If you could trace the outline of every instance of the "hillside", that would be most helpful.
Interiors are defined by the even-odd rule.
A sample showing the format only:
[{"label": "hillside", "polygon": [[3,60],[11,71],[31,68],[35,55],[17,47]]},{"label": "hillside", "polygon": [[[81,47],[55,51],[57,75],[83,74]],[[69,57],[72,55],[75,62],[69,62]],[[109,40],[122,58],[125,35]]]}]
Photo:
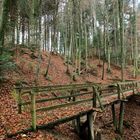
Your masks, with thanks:
[{"label": "hillside", "polygon": [[[115,65],[111,65],[111,73],[107,72],[107,63],[105,63],[105,73],[104,80],[100,80],[102,79],[102,74],[103,64],[102,60],[98,61],[100,60],[95,56],[94,58],[88,60],[88,67],[86,71],[83,65],[83,70],[81,67],[81,73],[79,76],[75,71],[75,66],[71,64],[69,64],[69,72],[67,72],[67,63],[62,56],[61,56],[57,53],[51,52],[53,53],[43,52],[41,53],[41,57],[40,61],[38,58],[38,54],[27,49],[20,49],[22,50],[18,51],[14,59],[16,63],[17,67],[14,73],[11,74],[11,80],[13,80],[16,82],[26,82],[24,83],[34,85],[35,83],[37,67],[39,66],[39,78],[38,76],[39,81],[39,85],[61,84],[76,83],[90,82],[97,83],[101,83],[105,84],[106,83],[110,83],[122,80],[119,78],[121,74],[121,70],[120,66]],[[127,66],[125,70],[125,75],[124,73],[125,80],[139,80],[140,76],[137,77],[137,79],[133,78],[133,70],[131,66]],[[45,74],[47,67],[48,69],[48,78],[45,78]],[[76,78],[73,81],[73,76],[74,74]],[[49,69],[48,67],[49,64]]]},{"label": "hillside", "polygon": [[140,0],[48,0],[0,0],[0,140],[78,140],[82,139],[95,140],[107,140],[140,140],[140,115],[139,111],[140,107],[140,38]]},{"label": "hillside", "polygon": [[[65,62],[63,57],[58,54],[53,53],[49,54],[48,52],[42,52],[41,57],[41,62],[42,63],[38,63],[37,54],[32,52],[27,49],[24,49],[19,51],[24,53],[17,52],[17,54],[14,59],[16,63],[17,67],[14,71],[9,71],[6,76],[7,80],[4,84],[1,84],[0,89],[1,92],[0,97],[0,140],[7,139],[6,135],[12,132],[13,133],[27,127],[29,127],[28,120],[31,117],[26,113],[22,113],[21,115],[17,114],[17,108],[16,97],[13,91],[14,86],[16,83],[20,83],[24,86],[35,85],[36,66],[39,64],[40,72],[38,78],[38,84],[41,85],[67,84],[70,83],[82,83],[89,82],[100,83],[104,84],[111,83],[118,81],[120,81],[119,77],[120,73],[120,67],[112,65],[111,68],[111,73],[107,73],[105,70],[105,79],[101,81],[102,69],[102,62],[101,60],[100,65],[97,56],[92,60],[89,59],[89,66],[87,71],[83,71],[80,75],[76,74],[75,80],[73,82],[72,76],[74,68],[71,64],[69,67],[70,72],[67,74],[67,66]],[[77,140],[79,139],[72,127],[70,123],[61,125],[52,130],[45,130],[34,133],[21,134],[11,139],[23,139],[23,140],[27,139],[44,140],[44,139],[49,140]],[[124,136],[125,139],[130,140],[134,138],[139,139],[139,127],[140,122],[139,117],[139,105],[136,104],[134,100],[126,104],[126,109],[129,113],[125,115],[126,120]],[[102,114],[97,114],[97,123],[96,121],[97,128],[101,132],[104,139],[108,140],[118,135],[112,131],[112,126],[110,123],[111,119],[111,115],[110,108],[106,108],[106,111]],[[128,67],[125,73],[125,79],[130,80],[134,80],[131,74],[131,67]],[[48,72],[48,77],[47,80],[44,76],[49,60],[51,54],[50,64]],[[136,79],[139,80],[140,76]],[[32,59],[31,56],[35,56]],[[131,117],[131,122],[130,120]]]}]

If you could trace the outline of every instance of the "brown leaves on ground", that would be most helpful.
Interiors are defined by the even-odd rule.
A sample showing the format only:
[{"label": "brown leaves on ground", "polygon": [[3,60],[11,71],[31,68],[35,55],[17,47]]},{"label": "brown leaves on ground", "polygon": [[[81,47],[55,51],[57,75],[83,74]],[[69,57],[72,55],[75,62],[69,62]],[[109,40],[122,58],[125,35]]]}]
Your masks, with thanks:
[{"label": "brown leaves on ground", "polygon": [[[24,108],[22,109],[24,110],[22,114],[17,114],[17,103],[15,98],[12,93],[14,83],[18,81],[23,81],[30,85],[35,85],[36,68],[38,64],[40,68],[39,75],[39,85],[69,84],[74,82],[70,75],[66,74],[67,67],[64,63],[63,58],[55,54],[51,54],[51,60],[49,69],[48,74],[51,80],[47,80],[44,76],[48,64],[49,54],[47,52],[43,52],[41,58],[41,63],[37,58],[31,59],[31,51],[25,50],[28,52],[21,55],[20,54],[16,55],[18,56],[15,60],[18,66],[16,71],[8,73],[9,81],[5,83],[0,85],[0,140],[6,139],[6,135],[10,133],[14,133],[24,129],[31,126],[31,117],[29,111]],[[96,76],[90,69],[86,72],[84,72],[77,78],[76,82],[79,83],[91,82],[100,83],[109,83],[114,82],[114,78],[120,80],[121,71],[118,67],[114,66],[111,67],[111,74],[107,73],[106,68],[107,70],[107,64],[105,64],[105,79],[101,81],[102,69],[102,65],[99,66],[99,61],[96,57],[93,60],[89,60],[89,64],[91,68],[96,71]],[[64,140],[75,140],[79,137],[72,131],[72,127],[68,124],[64,124],[59,126],[55,128],[53,133],[49,131],[39,131],[35,133],[22,134],[12,139],[31,140]],[[135,106],[135,104],[128,103],[126,109],[128,113],[126,116],[126,120],[131,120],[133,125],[130,129],[125,129],[125,135],[126,139],[129,139],[128,136],[132,137],[139,139],[140,134],[139,133],[140,128],[139,123],[140,125],[139,114],[139,106]],[[74,114],[79,111],[86,110],[86,106],[72,106],[71,108],[55,110],[54,112],[43,112],[42,114],[38,114],[39,118],[37,123],[42,124],[46,123],[54,119],[57,119],[65,116],[69,116]],[[99,121],[101,123],[110,121],[111,117],[110,110],[106,109],[108,110],[104,113]],[[133,79],[130,73],[132,67],[128,67],[125,73],[125,79]],[[106,135],[111,137],[114,134],[111,126],[111,130]],[[73,72],[75,68],[70,64],[70,72]],[[100,113],[98,116],[100,117]],[[34,55],[37,56],[37,54]],[[140,79],[140,77],[137,78]],[[46,105],[48,104],[43,104]]]}]

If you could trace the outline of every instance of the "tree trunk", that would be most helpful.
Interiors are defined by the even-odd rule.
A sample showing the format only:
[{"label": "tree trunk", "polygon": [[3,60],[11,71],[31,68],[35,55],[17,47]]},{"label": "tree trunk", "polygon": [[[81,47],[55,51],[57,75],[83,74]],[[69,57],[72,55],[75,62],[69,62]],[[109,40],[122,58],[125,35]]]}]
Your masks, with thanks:
[{"label": "tree trunk", "polygon": [[3,0],[2,14],[1,17],[0,30],[0,56],[3,52],[3,50],[2,50],[4,45],[4,41],[5,29],[7,24],[6,24],[8,19],[8,15],[9,9],[8,8],[9,4],[9,0]]}]

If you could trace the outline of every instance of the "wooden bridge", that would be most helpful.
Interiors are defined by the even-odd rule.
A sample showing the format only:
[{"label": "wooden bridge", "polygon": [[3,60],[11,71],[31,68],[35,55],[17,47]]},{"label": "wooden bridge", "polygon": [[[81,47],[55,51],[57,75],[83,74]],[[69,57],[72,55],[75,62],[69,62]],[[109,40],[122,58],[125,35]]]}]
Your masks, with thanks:
[{"label": "wooden bridge", "polygon": [[[140,91],[140,81],[134,81],[130,82],[123,82],[107,85],[102,85],[93,83],[83,84],[60,85],[50,86],[27,87],[17,86],[16,88],[16,92],[18,96],[18,113],[22,113],[23,111],[23,106],[27,106],[30,108],[31,118],[32,119],[31,128],[28,129],[23,132],[29,131],[34,131],[38,129],[51,128],[57,125],[68,122],[74,120],[75,120],[75,123],[76,129],[79,135],[81,135],[85,128],[88,127],[88,132],[89,140],[93,140],[95,139],[94,132],[94,116],[95,112],[102,112],[106,106],[111,105],[112,107],[112,111],[113,123],[116,130],[121,134],[122,134],[123,130],[123,128],[124,105],[128,98],[135,94],[138,94]],[[51,120],[45,123],[46,124],[38,125],[37,122],[38,117],[37,114],[39,112],[46,112],[46,118],[47,117],[56,112],[62,112],[64,111],[65,113],[59,116],[54,121],[54,118],[48,120]],[[115,105],[116,103],[120,103],[120,109],[119,120],[117,120],[115,112]],[[83,123],[81,123],[81,117],[83,116],[87,116],[87,120]],[[72,113],[68,113],[68,112],[72,110]],[[50,111],[50,114],[47,113]],[[18,132],[18,133],[22,133],[22,132]]]}]

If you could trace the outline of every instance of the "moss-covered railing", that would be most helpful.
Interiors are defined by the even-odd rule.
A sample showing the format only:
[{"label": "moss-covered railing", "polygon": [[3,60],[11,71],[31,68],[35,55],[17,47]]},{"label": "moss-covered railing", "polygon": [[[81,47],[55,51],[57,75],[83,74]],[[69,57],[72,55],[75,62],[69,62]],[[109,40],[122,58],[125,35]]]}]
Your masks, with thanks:
[{"label": "moss-covered railing", "polygon": [[[130,95],[136,94],[140,92],[139,87],[140,89],[140,81],[134,81],[130,82],[124,82],[116,83],[108,85],[102,85],[93,83],[83,84],[58,85],[47,86],[27,87],[22,87],[20,86],[16,87],[16,92],[18,96],[18,113],[22,113],[22,107],[28,105],[30,105],[31,110],[32,122],[32,130],[36,130],[38,128],[50,127],[59,124],[67,122],[71,120],[79,118],[79,116],[84,116],[82,115],[91,114],[87,117],[90,118],[88,122],[91,122],[92,116],[91,117],[92,112],[96,111],[100,111],[99,108],[103,111],[105,106],[110,104],[112,105],[112,109],[113,121],[115,128],[118,128],[121,133],[122,131],[123,117],[124,113],[123,102],[126,101],[126,98],[132,96]],[[50,122],[39,127],[36,123],[37,118],[36,116],[36,112],[55,110],[55,109],[79,105],[83,106],[87,104],[91,106],[85,111],[80,111],[75,114],[71,116],[62,118],[52,122]],[[117,126],[114,105],[114,103],[120,101],[121,101],[121,111],[120,115],[119,126]],[[62,102],[58,102],[58,104],[48,106],[40,107],[36,108],[36,104],[53,101],[56,102],[59,100],[63,100]],[[46,98],[37,98],[37,95],[43,94],[52,95],[52,93],[56,93],[55,96],[51,96]],[[23,102],[23,98],[24,94],[29,96],[28,100],[24,101]],[[93,136],[92,132],[90,133],[91,137]],[[89,126],[92,127],[91,123]],[[56,94],[59,93],[58,95]]]},{"label": "moss-covered railing", "polygon": [[[28,105],[32,106],[31,107],[32,123],[32,127],[35,131],[37,126],[36,123],[36,112],[47,111],[54,110],[58,108],[62,108],[67,107],[74,105],[81,104],[89,103],[91,104],[91,108],[90,109],[93,107],[95,107],[96,102],[95,97],[96,99],[95,89],[97,85],[92,83],[88,83],[90,84],[79,84],[63,85],[47,86],[29,87],[16,87],[16,91],[18,96],[18,113],[22,113],[22,107]],[[60,101],[57,105],[53,105],[45,107],[40,108],[36,108],[36,104],[37,104],[45,102],[56,101],[56,102],[61,99],[68,101],[66,102],[64,101],[60,103]],[[41,93],[44,94],[50,94],[50,98],[37,99],[36,96]],[[26,101],[23,101],[22,98],[25,94],[31,97],[30,98],[30,99]],[[57,95],[55,93],[55,97],[51,96],[52,91],[53,93],[58,92],[60,93],[59,95]],[[66,119],[67,118],[63,118],[59,120],[60,122],[64,120],[64,119],[68,120],[72,120],[70,118]],[[65,95],[61,95],[61,92],[65,92]],[[82,96],[87,96],[87,98],[82,98]],[[81,115],[84,114],[85,110],[84,112],[80,112]],[[77,115],[79,113],[78,111]]]}]

